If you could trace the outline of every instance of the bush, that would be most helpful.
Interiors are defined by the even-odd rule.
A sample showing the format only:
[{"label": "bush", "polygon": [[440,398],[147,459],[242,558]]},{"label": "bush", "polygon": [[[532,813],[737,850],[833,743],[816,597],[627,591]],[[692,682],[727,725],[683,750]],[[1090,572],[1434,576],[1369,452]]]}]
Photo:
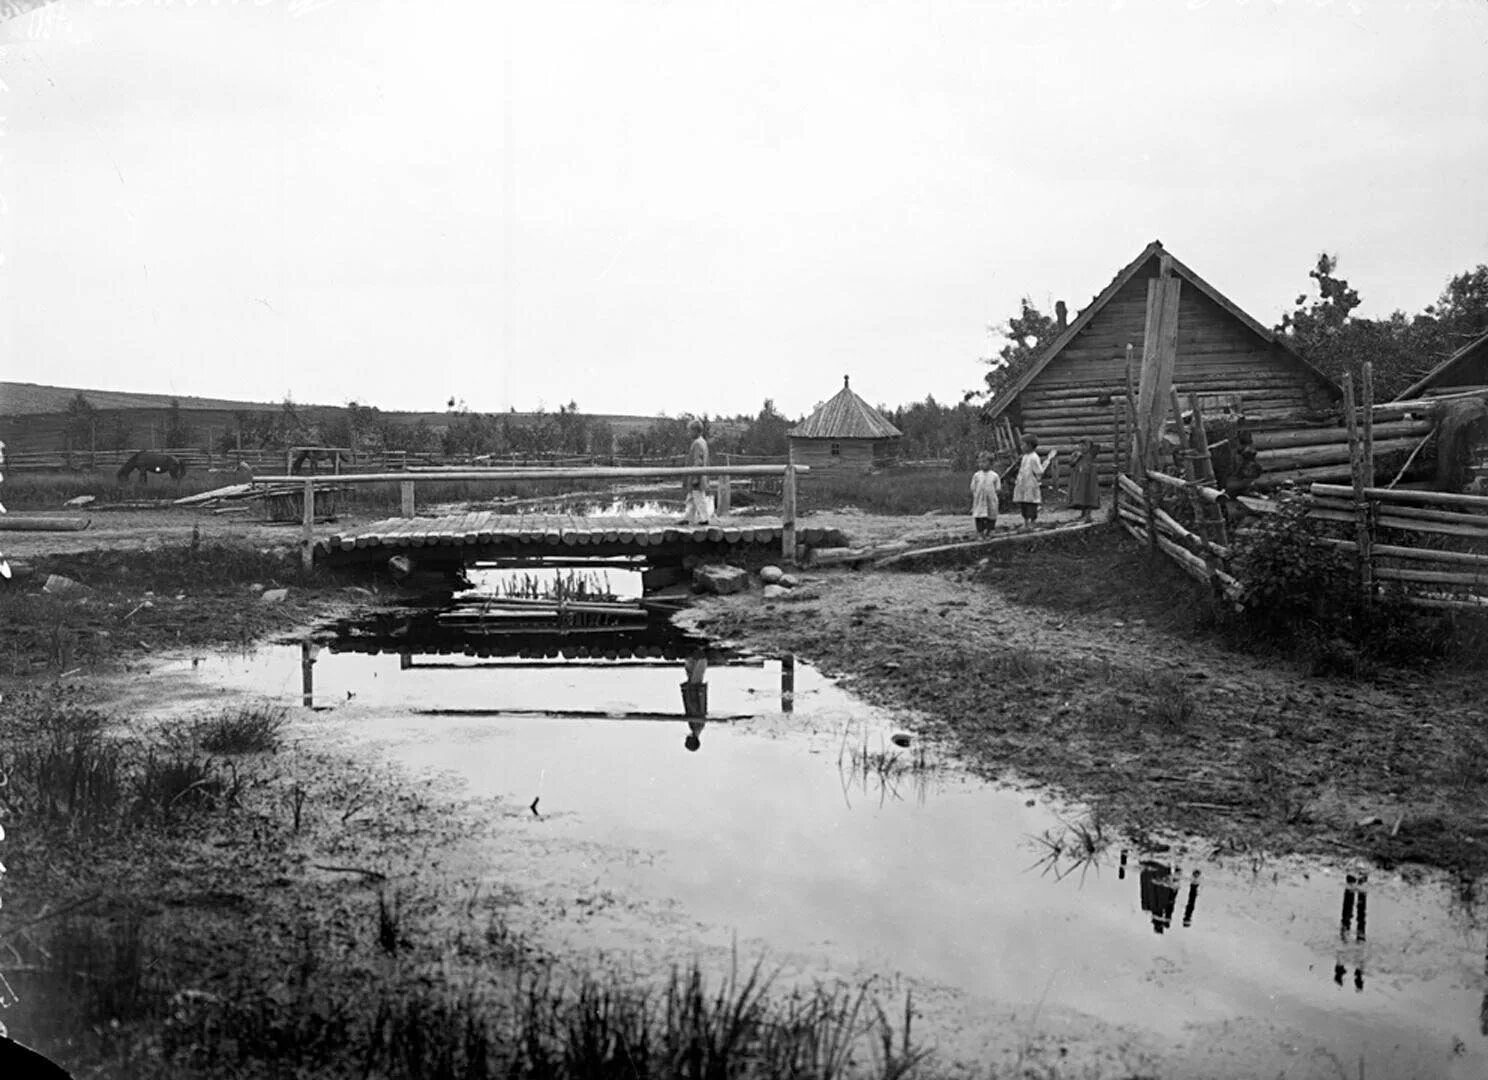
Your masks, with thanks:
[{"label": "bush", "polygon": [[1278,512],[1264,516],[1254,528],[1235,538],[1235,574],[1247,587],[1241,610],[1241,625],[1256,639],[1299,650],[1311,660],[1315,674],[1354,676],[1365,673],[1368,661],[1398,664],[1421,663],[1444,658],[1459,646],[1452,619],[1408,605],[1396,589],[1386,588],[1368,598],[1360,588],[1355,558],[1324,542],[1318,523],[1308,515],[1307,497],[1285,492],[1278,497]]}]

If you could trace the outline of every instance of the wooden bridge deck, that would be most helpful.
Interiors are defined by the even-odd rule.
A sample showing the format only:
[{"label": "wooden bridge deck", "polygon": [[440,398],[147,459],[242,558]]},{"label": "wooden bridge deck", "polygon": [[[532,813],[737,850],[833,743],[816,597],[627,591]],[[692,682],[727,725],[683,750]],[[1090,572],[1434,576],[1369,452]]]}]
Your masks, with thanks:
[{"label": "wooden bridge deck", "polygon": [[[549,514],[499,514],[492,512],[473,512],[439,517],[394,518],[370,524],[354,532],[336,534],[315,541],[315,557],[337,561],[349,558],[384,557],[412,549],[441,548],[437,556],[451,560],[493,557],[671,555],[699,549],[716,552],[743,547],[771,547],[779,554],[785,525],[779,518],[727,518],[701,525],[682,524],[672,517],[579,517]],[[807,546],[847,546],[847,539],[840,530],[797,525],[796,543]]]}]

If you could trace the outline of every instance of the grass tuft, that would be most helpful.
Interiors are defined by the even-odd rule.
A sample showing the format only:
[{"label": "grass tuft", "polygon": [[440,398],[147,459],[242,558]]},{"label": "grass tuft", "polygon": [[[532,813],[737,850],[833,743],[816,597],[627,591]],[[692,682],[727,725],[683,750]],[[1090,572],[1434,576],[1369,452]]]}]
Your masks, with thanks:
[{"label": "grass tuft", "polygon": [[280,748],[282,730],[286,723],[286,709],[275,705],[244,705],[225,711],[217,716],[198,720],[192,725],[191,734],[202,749],[212,754],[230,754],[272,752]]}]

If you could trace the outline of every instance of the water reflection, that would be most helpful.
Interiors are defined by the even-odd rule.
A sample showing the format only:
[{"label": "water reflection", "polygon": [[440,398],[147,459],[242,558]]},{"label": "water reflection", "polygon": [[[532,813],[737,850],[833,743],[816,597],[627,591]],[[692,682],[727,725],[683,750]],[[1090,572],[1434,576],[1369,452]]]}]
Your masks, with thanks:
[{"label": "water reflection", "polygon": [[1358,874],[1347,874],[1341,908],[1339,938],[1340,946],[1334,968],[1334,982],[1342,989],[1349,969],[1352,965],[1352,984],[1356,992],[1363,992],[1364,986],[1363,948],[1348,949],[1351,932],[1356,946],[1362,946],[1366,940],[1367,922],[1367,873]]},{"label": "water reflection", "polygon": [[[321,653],[397,654],[399,671],[516,671],[543,669],[660,669],[682,660],[681,714],[653,709],[588,709],[556,705],[551,708],[418,708],[413,711],[423,715],[539,715],[661,720],[679,717],[689,720],[688,750],[699,749],[703,727],[710,720],[741,720],[755,714],[709,715],[707,672],[710,664],[761,669],[766,661],[676,630],[670,623],[654,623],[638,629],[601,633],[523,631],[500,635],[472,634],[430,619],[430,612],[379,613],[354,625],[338,623],[338,636],[328,643],[309,636],[300,641],[301,703],[315,708],[315,664]],[[791,714],[795,703],[796,658],[789,654],[780,658],[779,711]]]},{"label": "water reflection", "polygon": [[706,650],[699,648],[684,661],[685,681],[680,685],[684,714],[688,719],[689,733],[684,741],[685,750],[696,752],[701,748],[701,735],[706,722],[708,701],[706,680],[707,664]]}]

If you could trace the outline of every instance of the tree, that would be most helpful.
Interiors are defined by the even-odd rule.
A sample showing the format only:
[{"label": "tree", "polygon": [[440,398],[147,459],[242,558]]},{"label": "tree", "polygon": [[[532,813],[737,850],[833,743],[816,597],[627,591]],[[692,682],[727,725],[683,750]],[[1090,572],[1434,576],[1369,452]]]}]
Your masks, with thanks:
[{"label": "tree", "polygon": [[69,401],[66,411],[65,429],[69,445],[84,448],[93,449],[96,439],[98,417],[96,408],[83,393],[79,392]]},{"label": "tree", "polygon": [[194,430],[187,419],[178,399],[172,399],[168,404],[164,437],[165,448],[180,448],[190,446],[194,435]]},{"label": "tree", "polygon": [[1278,329],[1303,358],[1337,380],[1347,371],[1358,381],[1365,361],[1372,365],[1376,401],[1390,399],[1466,343],[1488,330],[1488,264],[1451,278],[1437,302],[1413,317],[1398,309],[1385,319],[1362,318],[1354,314],[1361,302],[1358,292],[1337,274],[1338,256],[1322,253],[1308,276],[1316,283],[1318,297],[1310,302],[1307,292],[1296,297],[1295,310],[1284,315]]},{"label": "tree", "polygon": [[747,420],[744,434],[740,441],[741,453],[760,456],[785,456],[788,451],[788,434],[791,424],[777,409],[772,399],[766,398],[760,411],[754,418]]},{"label": "tree", "polygon": [[997,355],[983,360],[990,367],[984,376],[985,388],[966,392],[965,400],[982,399],[990,402],[999,392],[1026,372],[1060,332],[1058,324],[1034,305],[1030,297],[1025,296],[1020,299],[1020,311],[1004,323],[989,327],[989,332],[1005,340]]}]

